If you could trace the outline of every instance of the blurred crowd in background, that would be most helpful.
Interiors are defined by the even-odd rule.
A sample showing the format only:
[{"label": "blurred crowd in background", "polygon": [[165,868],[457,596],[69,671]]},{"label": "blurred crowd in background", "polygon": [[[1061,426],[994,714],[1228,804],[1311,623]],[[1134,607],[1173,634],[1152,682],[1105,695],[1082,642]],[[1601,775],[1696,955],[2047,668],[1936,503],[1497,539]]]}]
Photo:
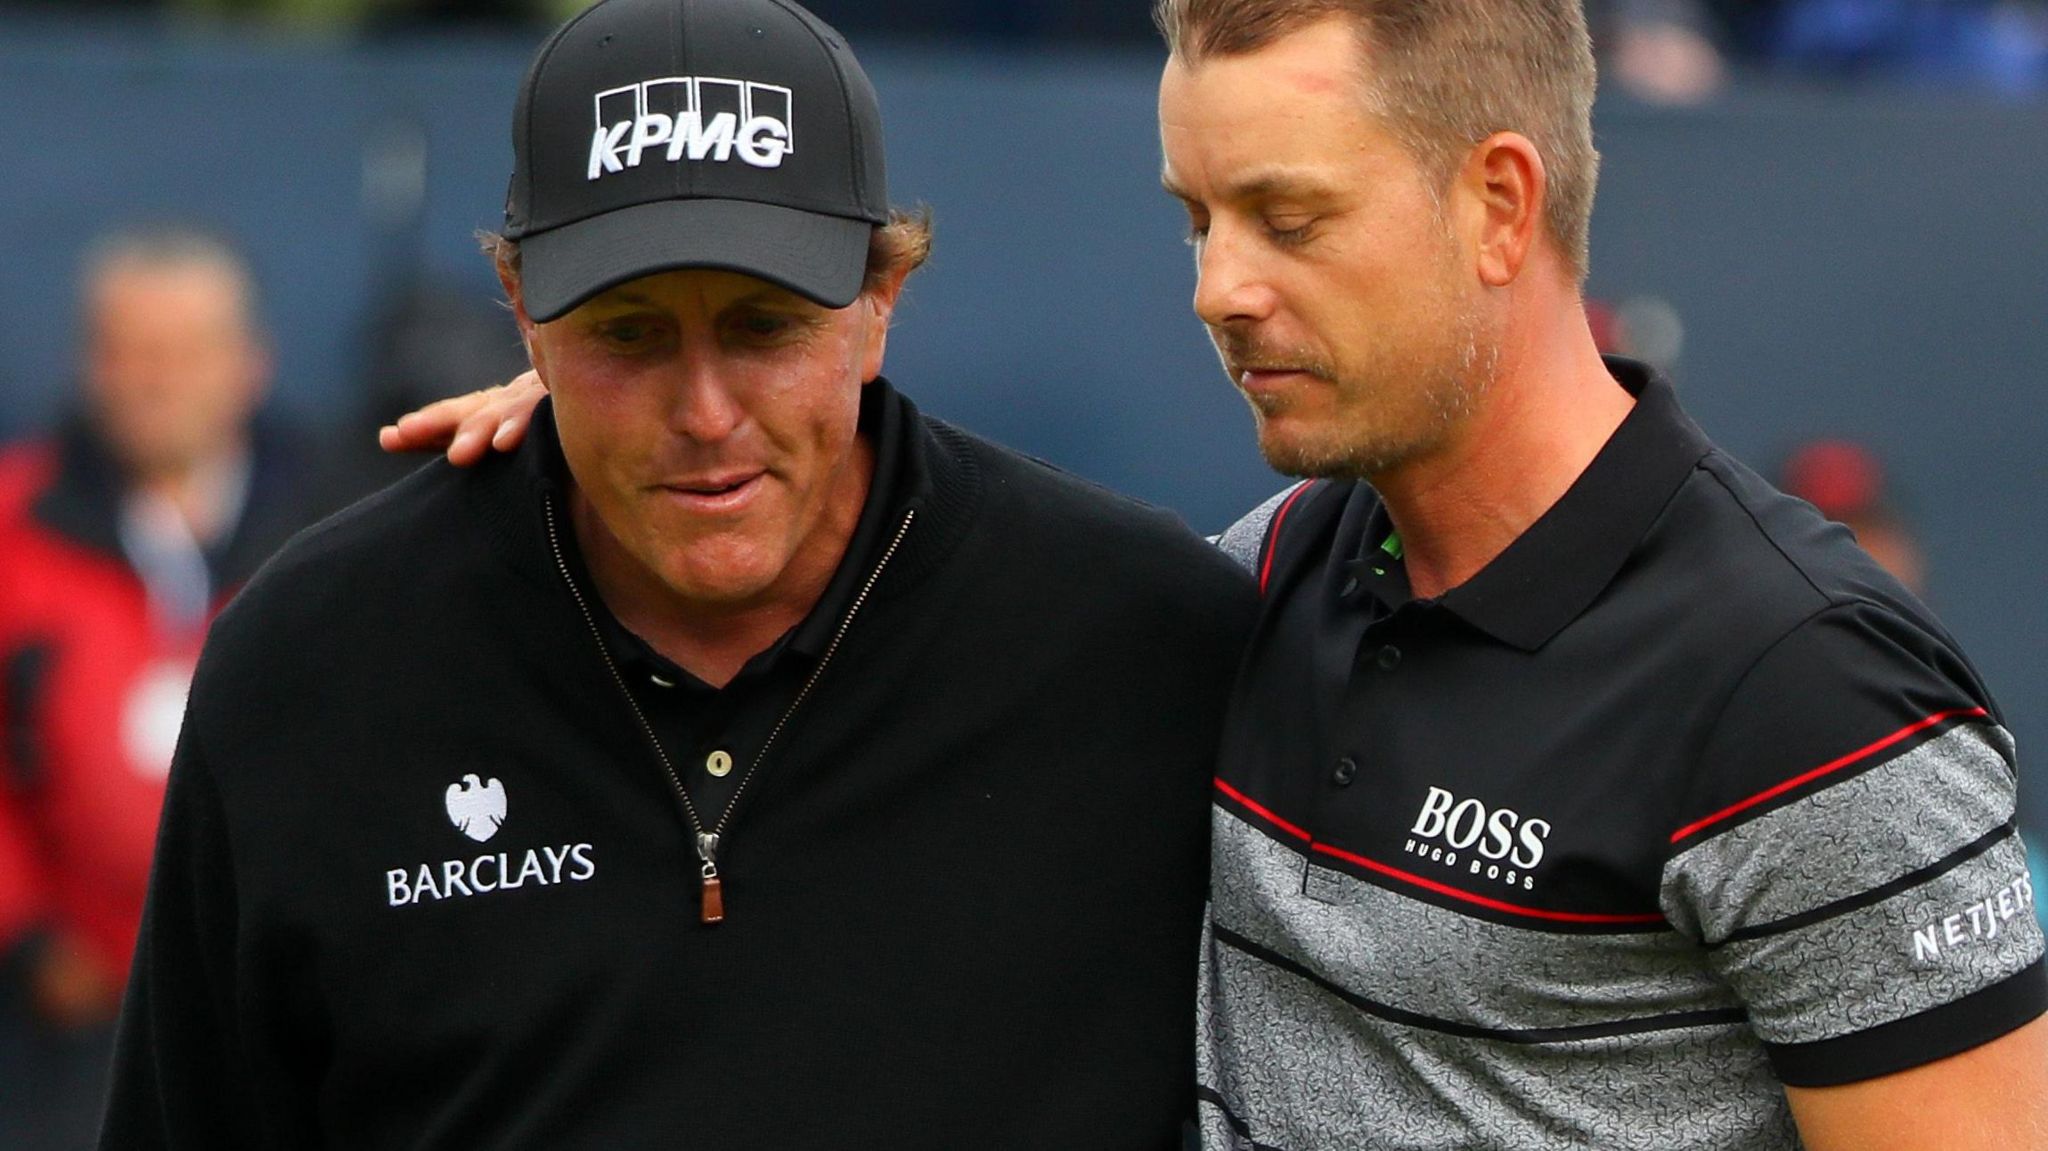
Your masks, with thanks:
[{"label": "blurred crowd in background", "polygon": [[[435,397],[503,380],[523,364],[507,314],[468,283],[408,272],[383,277],[359,336],[363,403],[347,427],[301,428],[262,405],[277,367],[259,280],[235,240],[202,226],[107,220],[74,269],[78,374],[45,426],[0,456],[0,1149],[34,1151],[89,1147],[106,1051],[140,908],[155,815],[193,661],[208,618],[289,531],[413,467],[374,451],[374,426]],[[2048,89],[2048,3],[2035,0],[1595,0],[1606,82],[1644,106],[1700,106],[1754,74],[1936,85],[2006,100]],[[579,0],[0,0],[0,47],[10,20],[116,22],[413,47],[463,28],[527,43],[582,6]],[[992,51],[1075,53],[1149,46],[1154,36],[1143,0],[807,0],[808,6],[863,44],[897,41],[950,51],[959,70]],[[1879,447],[1824,430],[1821,437],[1777,445],[1776,459],[1756,459],[1784,488],[1854,529],[1867,549],[1936,607],[1979,575],[1947,565],[1915,529],[1928,516]],[[1684,332],[1676,308],[1653,295],[1593,308],[1603,346],[1677,368]],[[1234,428],[1203,431],[1247,458],[1251,449]],[[369,147],[363,196],[374,210],[378,147]],[[942,266],[949,257],[948,205],[940,204]],[[1134,418],[1167,426],[1171,415],[1155,404]],[[418,204],[401,209],[411,228],[423,227]],[[1121,115],[1149,117],[1139,95]]]},{"label": "blurred crowd in background", "polygon": [[[2017,93],[2035,92],[2048,85],[2048,5],[2039,0],[1591,0],[1590,11],[1610,80],[1644,99],[1684,104],[1707,98],[1723,84],[1729,69],[1764,69],[1843,77],[1889,75]],[[1017,3],[995,0],[821,0],[808,7],[850,35],[879,35],[983,44],[1112,43],[1145,41],[1153,35],[1145,4],[1063,0]],[[493,25],[542,27],[577,12],[579,0],[6,0],[6,7],[139,12],[176,20],[237,22],[319,34],[401,35],[434,27]]]}]

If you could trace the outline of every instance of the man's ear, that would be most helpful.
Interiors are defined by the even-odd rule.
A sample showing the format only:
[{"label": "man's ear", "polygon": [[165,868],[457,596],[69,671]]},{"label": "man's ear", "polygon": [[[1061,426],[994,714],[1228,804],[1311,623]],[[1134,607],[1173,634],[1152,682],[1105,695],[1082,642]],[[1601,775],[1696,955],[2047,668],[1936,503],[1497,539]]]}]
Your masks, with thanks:
[{"label": "man's ear", "polygon": [[1515,132],[1497,132],[1475,146],[1456,179],[1472,214],[1478,276],[1487,285],[1501,288],[1513,282],[1522,271],[1539,230],[1548,193],[1547,176],[1540,153],[1528,138]]},{"label": "man's ear", "polygon": [[855,306],[867,310],[867,323],[863,338],[861,378],[863,384],[870,383],[881,374],[889,327],[909,270],[905,268],[891,272],[871,287],[865,289]]}]

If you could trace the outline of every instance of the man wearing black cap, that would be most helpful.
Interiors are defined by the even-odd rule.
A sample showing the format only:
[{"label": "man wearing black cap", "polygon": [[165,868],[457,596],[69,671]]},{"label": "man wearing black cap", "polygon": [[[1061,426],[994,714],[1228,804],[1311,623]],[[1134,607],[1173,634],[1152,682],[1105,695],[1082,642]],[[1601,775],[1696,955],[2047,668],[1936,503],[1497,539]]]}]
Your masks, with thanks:
[{"label": "man wearing black cap", "polygon": [[216,624],[194,686],[123,1021],[105,1148],[1160,1148],[1173,1146],[1191,1100],[1193,971],[1203,891],[1209,759],[1253,599],[1242,572],[1173,521],[925,417],[879,376],[893,301],[929,243],[921,222],[888,213],[875,97],[840,37],[786,0],[604,0],[551,38],[528,75],[515,118],[515,173],[497,263],[549,396],[523,448],[469,472],[431,468],[299,538]]}]

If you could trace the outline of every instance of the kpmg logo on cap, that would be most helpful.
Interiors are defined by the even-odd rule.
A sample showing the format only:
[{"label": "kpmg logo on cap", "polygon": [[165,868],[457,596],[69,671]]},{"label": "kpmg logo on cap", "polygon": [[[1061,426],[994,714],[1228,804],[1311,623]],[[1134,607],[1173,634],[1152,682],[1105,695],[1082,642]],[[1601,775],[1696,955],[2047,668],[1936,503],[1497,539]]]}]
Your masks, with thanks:
[{"label": "kpmg logo on cap", "polygon": [[724,164],[734,157],[756,168],[777,168],[793,150],[793,98],[789,88],[764,83],[708,77],[664,77],[601,92],[595,97],[596,123],[588,164],[588,180],[597,181],[605,175],[639,167],[650,151],[668,163],[710,161]]}]

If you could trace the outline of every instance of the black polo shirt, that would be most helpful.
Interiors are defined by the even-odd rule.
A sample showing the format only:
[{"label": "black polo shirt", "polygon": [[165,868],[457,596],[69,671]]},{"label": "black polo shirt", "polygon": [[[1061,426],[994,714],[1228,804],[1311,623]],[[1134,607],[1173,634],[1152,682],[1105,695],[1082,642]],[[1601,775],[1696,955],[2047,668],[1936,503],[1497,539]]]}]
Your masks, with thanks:
[{"label": "black polo shirt", "polygon": [[1559,503],[1474,578],[1433,600],[1411,597],[1397,534],[1369,486],[1321,482],[1295,488],[1225,537],[1260,577],[1266,606],[1232,704],[1217,776],[1212,932],[1204,951],[1203,1129],[1211,1147],[1765,1148],[1798,1146],[1781,1084],[1822,1085],[1872,1077],[1939,1058],[2004,1034],[2048,1007],[2023,849],[2014,831],[2014,750],[1990,696],[1943,628],[1836,527],[1718,451],[1682,412],[1671,389],[1637,364],[1609,363],[1637,406]]},{"label": "black polo shirt", "polygon": [[[858,430],[875,448],[875,468],[864,505],[846,552],[820,600],[798,625],[749,660],[726,686],[713,687],[664,656],[622,624],[598,596],[572,532],[562,535],[564,558],[592,605],[593,615],[624,681],[650,724],[706,830],[716,825],[750,766],[757,763],[772,731],[789,709],[820,660],[897,524],[907,492],[901,490],[902,416],[884,388],[872,387],[863,390]],[[564,475],[558,442],[550,435],[547,444],[558,477]]]}]

